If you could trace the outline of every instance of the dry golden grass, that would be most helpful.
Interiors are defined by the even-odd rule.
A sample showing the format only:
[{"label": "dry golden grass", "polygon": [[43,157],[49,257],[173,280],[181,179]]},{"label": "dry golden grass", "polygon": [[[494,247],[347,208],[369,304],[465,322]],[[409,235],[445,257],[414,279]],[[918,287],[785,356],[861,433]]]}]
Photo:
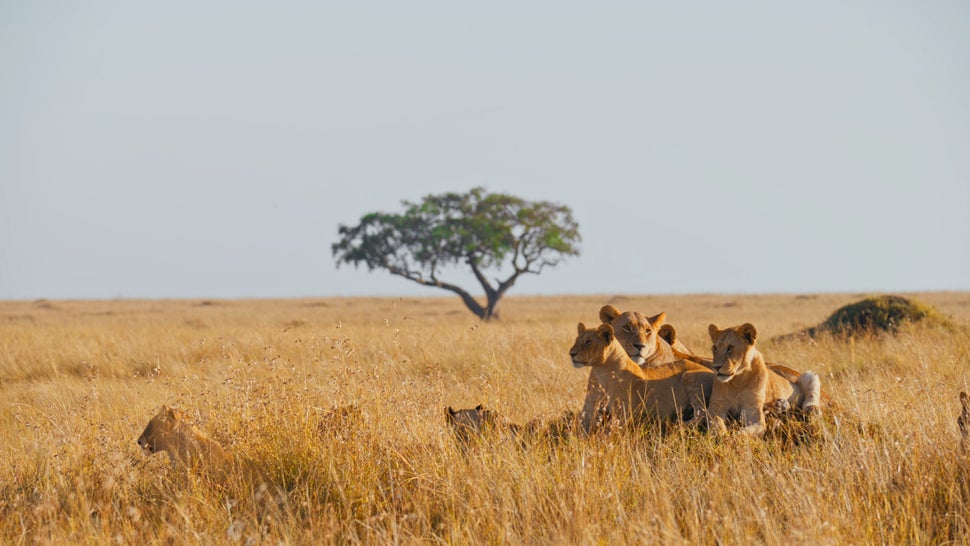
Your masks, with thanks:
[{"label": "dry golden grass", "polygon": [[[771,341],[775,337],[813,325],[861,294],[809,296],[511,297],[504,302],[502,323],[481,324],[454,298],[251,301],[186,301],[0,302],[0,543],[344,543],[351,542],[732,544],[736,543],[929,544],[970,542],[970,464],[958,445],[959,390],[970,390],[970,335],[966,329],[910,329],[892,337]],[[588,372],[571,369],[567,354],[579,321],[595,324],[599,307],[606,302],[652,314],[664,310],[683,341],[697,352],[708,352],[707,324],[755,323],[763,339],[758,345],[769,360],[819,372],[825,392],[840,405],[828,413],[824,439],[796,446],[779,439],[714,438],[678,429],[665,435],[649,430],[556,444],[497,441],[460,450],[445,427],[444,406],[471,407],[481,403],[520,424],[580,407]],[[173,467],[164,455],[146,456],[134,441],[162,403],[178,406],[233,454],[238,464],[222,480]],[[970,293],[915,294],[964,326],[970,321]],[[329,410],[350,403],[360,408],[356,419],[332,419]]]}]

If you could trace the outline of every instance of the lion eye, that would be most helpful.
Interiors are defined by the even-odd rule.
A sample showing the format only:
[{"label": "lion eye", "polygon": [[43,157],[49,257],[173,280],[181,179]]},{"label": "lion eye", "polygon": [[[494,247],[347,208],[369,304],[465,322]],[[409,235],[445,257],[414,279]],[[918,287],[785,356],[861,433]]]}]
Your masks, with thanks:
[{"label": "lion eye", "polygon": [[627,325],[623,327],[624,330],[628,332],[631,332],[631,327],[628,325]]},{"label": "lion eye", "polygon": [[646,335],[650,335],[652,331],[648,328],[649,329],[645,329],[644,332]]},{"label": "lion eye", "polygon": [[588,345],[592,342],[591,341],[590,339],[586,339],[585,341],[584,339],[584,345]]},{"label": "lion eye", "polygon": [[725,351],[729,353],[732,352],[734,348],[733,345],[728,345]]}]

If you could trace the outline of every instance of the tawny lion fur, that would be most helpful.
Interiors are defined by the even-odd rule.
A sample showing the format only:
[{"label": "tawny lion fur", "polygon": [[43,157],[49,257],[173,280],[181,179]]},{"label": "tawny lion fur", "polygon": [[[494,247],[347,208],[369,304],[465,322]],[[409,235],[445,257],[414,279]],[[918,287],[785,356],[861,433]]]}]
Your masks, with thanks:
[{"label": "tawny lion fur", "polygon": [[221,445],[208,437],[191,423],[181,412],[176,409],[163,405],[160,410],[150,421],[137,441],[138,445],[151,455],[165,450],[173,463],[181,466],[197,468],[215,465],[224,465],[228,460],[225,452]]},{"label": "tawny lion fur", "polygon": [[[602,307],[599,314],[601,322],[612,327],[616,338],[631,359],[642,368],[656,367],[679,359],[674,352],[675,348],[685,353],[690,353],[689,349],[679,342],[673,347],[658,334],[667,316],[662,312],[652,317],[648,317],[638,312],[622,312],[614,306],[609,304]],[[587,384],[586,395],[581,413],[581,423],[584,431],[588,432],[594,427],[596,419],[601,413],[604,400],[604,390],[597,379],[597,374],[591,371]]]},{"label": "tawny lion fur", "polygon": [[611,417],[621,423],[644,418],[654,418],[679,421],[685,409],[689,407],[694,410],[695,419],[704,412],[711,392],[714,376],[710,369],[692,362],[680,360],[642,369],[629,355],[618,339],[611,324],[605,323],[594,329],[588,329],[579,322],[577,340],[569,351],[573,366],[577,368],[589,366],[597,384],[603,388],[606,398],[606,408]]},{"label": "tawny lion fur", "polygon": [[746,323],[740,326],[720,330],[713,324],[709,325],[709,334],[713,344],[713,359],[712,364],[716,377],[708,408],[709,428],[716,433],[726,431],[726,420],[730,418],[740,418],[743,433],[761,437],[765,430],[765,409],[784,413],[794,409],[812,418],[821,414],[821,385],[819,377],[811,372],[802,373],[792,382],[778,373],[773,373],[766,364],[762,355],[755,346],[757,331],[752,324]]}]

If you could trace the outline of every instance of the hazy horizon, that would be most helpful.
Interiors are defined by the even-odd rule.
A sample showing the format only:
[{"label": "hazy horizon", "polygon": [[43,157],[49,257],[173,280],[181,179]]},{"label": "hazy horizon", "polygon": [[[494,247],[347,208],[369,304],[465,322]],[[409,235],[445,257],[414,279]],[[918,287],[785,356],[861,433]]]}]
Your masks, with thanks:
[{"label": "hazy horizon", "polygon": [[[214,299],[365,296],[455,297],[379,271],[335,266],[330,250],[340,224],[355,224],[368,211],[400,211],[400,201],[477,187],[571,206],[583,237],[581,255],[540,276],[523,276],[508,295],[905,293],[970,289],[970,5],[965,3],[825,2],[796,7],[767,2],[680,4],[625,2],[595,7],[574,3],[459,5],[443,2],[333,6],[242,2],[223,7],[180,2],[159,5],[46,2],[0,2],[0,283],[0,299]],[[448,280],[480,295],[473,277],[457,270]]]}]

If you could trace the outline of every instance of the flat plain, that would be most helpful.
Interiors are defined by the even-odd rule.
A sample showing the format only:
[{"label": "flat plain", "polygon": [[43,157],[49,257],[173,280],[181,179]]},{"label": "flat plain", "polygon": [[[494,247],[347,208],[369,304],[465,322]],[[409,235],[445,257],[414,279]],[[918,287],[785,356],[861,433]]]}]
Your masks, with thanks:
[{"label": "flat plain", "polygon": [[[915,544],[970,543],[970,457],[960,449],[958,393],[970,388],[970,292],[902,294],[931,305],[954,321],[956,328],[912,326],[893,335],[782,337],[820,323],[834,310],[867,294],[506,297],[501,320],[482,324],[454,298],[343,298],[284,300],[32,301],[0,303],[0,544],[183,544],[187,543],[268,544],[373,543]],[[759,327],[759,347],[768,360],[821,374],[823,391],[836,405],[827,409],[821,436],[810,440],[717,438],[693,430],[647,428],[590,438],[574,437],[523,443],[498,435],[461,450],[445,424],[445,407],[466,408],[484,404],[512,422],[549,421],[581,406],[588,372],[571,368],[567,353],[579,323],[597,324],[599,307],[607,303],[653,315],[663,310],[683,341],[696,352],[709,355],[708,323],[724,327],[750,322]],[[163,454],[144,454],[134,441],[162,403],[178,407],[239,463],[222,479],[172,466]],[[332,409],[352,405],[360,410],[356,419],[324,427]]]}]

